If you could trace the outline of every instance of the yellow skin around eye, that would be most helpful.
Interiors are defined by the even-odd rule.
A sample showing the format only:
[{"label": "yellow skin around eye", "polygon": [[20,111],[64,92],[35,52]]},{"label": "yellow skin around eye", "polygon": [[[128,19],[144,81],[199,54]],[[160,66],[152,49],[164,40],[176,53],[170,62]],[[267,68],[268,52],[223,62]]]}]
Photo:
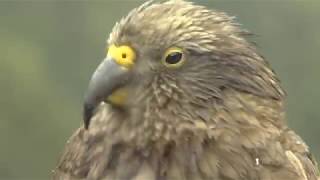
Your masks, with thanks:
[{"label": "yellow skin around eye", "polygon": [[[185,60],[184,57],[183,49],[182,49],[178,47],[172,47],[168,49],[167,50],[164,55],[162,59],[162,62],[166,67],[171,68],[177,68],[183,65]],[[178,63],[174,64],[170,64],[166,62],[166,60],[167,56],[171,54],[171,53],[175,53],[178,52],[182,54],[181,60]]]},{"label": "yellow skin around eye", "polygon": [[115,61],[118,64],[122,66],[127,68],[131,68],[134,64],[134,63],[136,56],[135,52],[131,47],[127,46],[120,46],[118,47],[114,45],[111,45],[108,50],[108,52],[107,56],[111,56]]}]

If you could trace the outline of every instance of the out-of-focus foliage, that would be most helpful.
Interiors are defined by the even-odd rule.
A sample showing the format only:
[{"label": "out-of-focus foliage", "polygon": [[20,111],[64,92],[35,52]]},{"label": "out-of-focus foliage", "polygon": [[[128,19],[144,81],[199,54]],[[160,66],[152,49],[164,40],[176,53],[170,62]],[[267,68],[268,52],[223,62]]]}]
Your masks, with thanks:
[{"label": "out-of-focus foliage", "polygon": [[[125,0],[119,1],[114,0],[48,1],[33,0],[27,1],[5,0],[0,2],[0,78],[1,82],[0,125],[0,179],[48,179],[51,171],[55,165],[67,139],[71,134],[81,123],[82,98],[91,74],[99,62],[105,56],[105,41],[114,23],[128,11],[142,2]],[[288,119],[290,126],[296,130],[307,142],[320,160],[320,114],[319,110],[320,98],[320,10],[320,1],[270,0],[227,0],[221,1],[208,0],[198,2],[216,9],[225,11],[238,17],[237,20],[246,28],[257,34],[252,40],[258,43],[259,50],[270,62],[282,81],[284,86],[288,93]]]}]

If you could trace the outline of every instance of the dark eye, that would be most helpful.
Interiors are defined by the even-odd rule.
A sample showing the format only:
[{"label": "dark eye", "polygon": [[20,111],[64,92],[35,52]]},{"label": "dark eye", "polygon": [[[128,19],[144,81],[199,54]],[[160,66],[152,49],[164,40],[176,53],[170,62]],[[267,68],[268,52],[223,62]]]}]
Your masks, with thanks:
[{"label": "dark eye", "polygon": [[167,55],[166,60],[165,58],[166,63],[171,64],[175,64],[179,63],[182,59],[183,54],[180,52],[172,52],[172,53]]},{"label": "dark eye", "polygon": [[164,65],[171,68],[172,67],[177,68],[175,67],[179,67],[183,64],[184,60],[184,55],[182,49],[175,47],[171,48],[169,48],[166,52],[164,56],[162,61]]}]

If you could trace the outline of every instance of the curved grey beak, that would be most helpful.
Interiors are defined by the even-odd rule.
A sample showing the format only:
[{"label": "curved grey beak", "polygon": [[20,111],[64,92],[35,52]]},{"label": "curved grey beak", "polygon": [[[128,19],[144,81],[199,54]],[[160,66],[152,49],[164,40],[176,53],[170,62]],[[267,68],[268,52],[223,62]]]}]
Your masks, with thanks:
[{"label": "curved grey beak", "polygon": [[85,128],[88,129],[91,119],[98,105],[103,101],[107,99],[107,97],[111,95],[113,91],[123,85],[128,78],[129,70],[116,63],[112,58],[108,56],[98,67],[92,76],[89,85],[84,101],[84,106],[83,115]]}]

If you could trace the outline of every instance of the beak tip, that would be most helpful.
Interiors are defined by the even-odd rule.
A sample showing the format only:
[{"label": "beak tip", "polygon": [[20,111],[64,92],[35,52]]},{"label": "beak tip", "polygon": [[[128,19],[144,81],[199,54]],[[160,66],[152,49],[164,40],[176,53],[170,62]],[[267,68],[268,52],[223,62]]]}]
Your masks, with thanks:
[{"label": "beak tip", "polygon": [[92,118],[95,108],[93,105],[89,104],[85,104],[84,107],[83,114],[84,126],[86,130],[89,128],[91,118]]}]

